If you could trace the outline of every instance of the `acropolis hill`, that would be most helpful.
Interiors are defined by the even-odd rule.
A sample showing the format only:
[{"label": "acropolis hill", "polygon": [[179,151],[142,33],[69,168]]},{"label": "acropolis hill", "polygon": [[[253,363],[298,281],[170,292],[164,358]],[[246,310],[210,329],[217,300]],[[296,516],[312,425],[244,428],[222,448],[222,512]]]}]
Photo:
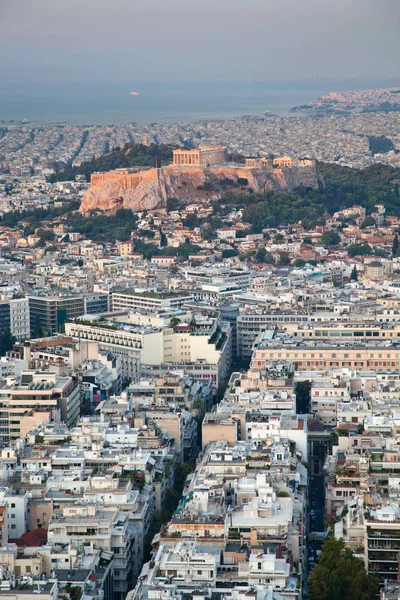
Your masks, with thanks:
[{"label": "acropolis hill", "polygon": [[223,192],[239,183],[246,189],[251,189],[255,192],[264,192],[269,190],[282,191],[291,191],[297,186],[317,187],[319,179],[315,161],[295,159],[286,156],[274,159],[262,158],[247,158],[244,164],[227,162],[225,146],[209,146],[191,150],[174,150],[173,155],[173,163],[164,167],[143,169],[118,169],[104,173],[94,173],[91,177],[91,186],[82,199],[80,212],[88,212],[95,209],[113,212],[120,208],[128,208],[135,211],[161,209],[165,208],[167,198],[174,197],[185,201],[218,200]]}]

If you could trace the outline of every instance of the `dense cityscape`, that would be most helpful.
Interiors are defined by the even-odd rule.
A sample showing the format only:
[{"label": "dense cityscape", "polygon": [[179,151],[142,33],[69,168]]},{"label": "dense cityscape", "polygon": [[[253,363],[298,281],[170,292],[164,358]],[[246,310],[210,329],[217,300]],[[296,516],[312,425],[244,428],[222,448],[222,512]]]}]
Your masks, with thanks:
[{"label": "dense cityscape", "polygon": [[[314,143],[327,152],[317,161],[281,131],[279,147],[292,151],[271,153],[247,142],[242,127],[260,130],[277,119],[248,117],[222,123],[139,128],[134,125],[104,128],[10,125],[3,132],[0,313],[2,477],[1,499],[1,593],[18,598],[34,592],[46,599],[205,598],[279,600],[324,597],[319,590],[332,565],[329,553],[342,557],[340,586],[354,588],[354,571],[367,598],[393,599],[397,593],[399,532],[397,419],[400,382],[400,313],[399,180],[394,151],[386,165],[369,151],[365,134],[358,149],[349,142],[345,164],[325,164],[333,156],[323,137]],[[149,181],[154,171],[159,189],[167,175],[175,181],[174,197],[159,196],[156,208],[137,209],[138,198],[149,200]],[[398,114],[376,114],[369,122],[371,135],[389,134]],[[122,157],[133,165],[96,174],[97,164],[113,164]],[[92,174],[76,173],[65,181],[64,170],[83,165],[86,158]],[[308,128],[313,117],[290,117],[291,128]],[[359,116],[337,118],[341,129],[358,120]],[[120,185],[114,205],[109,203],[110,185]],[[223,134],[226,146],[195,145],[199,140],[216,143]],[[343,171],[358,151],[356,165],[368,168]],[[89,162],[93,154],[107,163]],[[100,193],[101,204],[90,206]],[[336,119],[328,118],[338,133]]]},{"label": "dense cityscape", "polygon": [[[400,163],[400,111],[385,111],[382,107],[382,90],[370,90],[357,93],[333,94],[334,106],[340,106],[342,114],[330,114],[328,108],[323,115],[300,115],[296,112],[285,118],[271,115],[249,116],[218,121],[203,121],[195,123],[182,123],[139,125],[135,124],[108,126],[77,126],[60,124],[0,122],[0,173],[8,173],[18,177],[34,174],[48,174],[66,164],[78,165],[117,147],[122,147],[127,143],[151,143],[193,147],[208,145],[226,145],[231,153],[249,156],[263,156],[287,154],[298,157],[305,157],[357,168],[361,168],[379,162],[398,167]],[[314,105],[320,110],[328,100],[322,98]],[[376,138],[388,141],[382,146],[376,146]],[[367,100],[371,105],[368,112],[364,109]]]},{"label": "dense cityscape", "polygon": [[22,0],[4,3],[0,25],[0,157],[0,600],[389,600],[400,600],[400,100],[398,7],[392,2],[292,0],[205,0],[200,3],[152,0],[71,0],[67,3]]}]

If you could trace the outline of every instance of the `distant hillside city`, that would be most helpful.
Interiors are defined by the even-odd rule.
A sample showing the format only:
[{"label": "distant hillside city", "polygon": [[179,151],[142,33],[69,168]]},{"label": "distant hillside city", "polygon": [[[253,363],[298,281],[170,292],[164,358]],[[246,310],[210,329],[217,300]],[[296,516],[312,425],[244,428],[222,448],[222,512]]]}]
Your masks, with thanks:
[{"label": "distant hillside city", "polygon": [[400,113],[395,106],[396,90],[372,90],[327,96],[285,118],[263,115],[187,124],[90,126],[36,123],[0,123],[0,600],[256,600],[399,600],[400,528]]}]

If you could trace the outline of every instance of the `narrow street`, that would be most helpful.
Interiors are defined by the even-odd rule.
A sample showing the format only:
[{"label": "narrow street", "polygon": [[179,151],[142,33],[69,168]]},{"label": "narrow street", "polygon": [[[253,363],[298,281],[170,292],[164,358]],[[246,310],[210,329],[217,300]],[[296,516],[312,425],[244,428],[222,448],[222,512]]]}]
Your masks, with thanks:
[{"label": "narrow street", "polygon": [[308,553],[308,559],[309,571],[310,573],[318,559],[319,552],[322,546],[322,540],[318,540],[313,539],[313,534],[320,533],[325,531],[325,504],[324,481],[323,475],[310,475],[309,500],[309,511],[308,516],[309,520]]}]

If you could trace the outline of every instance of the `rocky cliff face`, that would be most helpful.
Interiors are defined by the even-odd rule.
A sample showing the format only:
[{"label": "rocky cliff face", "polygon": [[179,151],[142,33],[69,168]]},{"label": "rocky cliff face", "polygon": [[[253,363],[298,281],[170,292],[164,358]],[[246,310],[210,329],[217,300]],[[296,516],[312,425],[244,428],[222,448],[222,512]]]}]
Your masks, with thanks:
[{"label": "rocky cliff face", "polygon": [[167,198],[174,197],[189,202],[193,201],[218,200],[225,190],[236,189],[234,184],[241,183],[245,180],[249,183],[243,189],[250,188],[255,192],[276,191],[291,191],[297,186],[317,187],[319,181],[323,181],[314,167],[285,168],[281,169],[214,166],[205,168],[189,167],[180,167],[172,165],[158,169],[150,169],[134,173],[124,170],[112,171],[108,173],[93,175],[90,188],[83,196],[80,211],[86,213],[92,210],[114,212],[120,208],[126,208],[135,211],[161,209],[165,208]]}]

